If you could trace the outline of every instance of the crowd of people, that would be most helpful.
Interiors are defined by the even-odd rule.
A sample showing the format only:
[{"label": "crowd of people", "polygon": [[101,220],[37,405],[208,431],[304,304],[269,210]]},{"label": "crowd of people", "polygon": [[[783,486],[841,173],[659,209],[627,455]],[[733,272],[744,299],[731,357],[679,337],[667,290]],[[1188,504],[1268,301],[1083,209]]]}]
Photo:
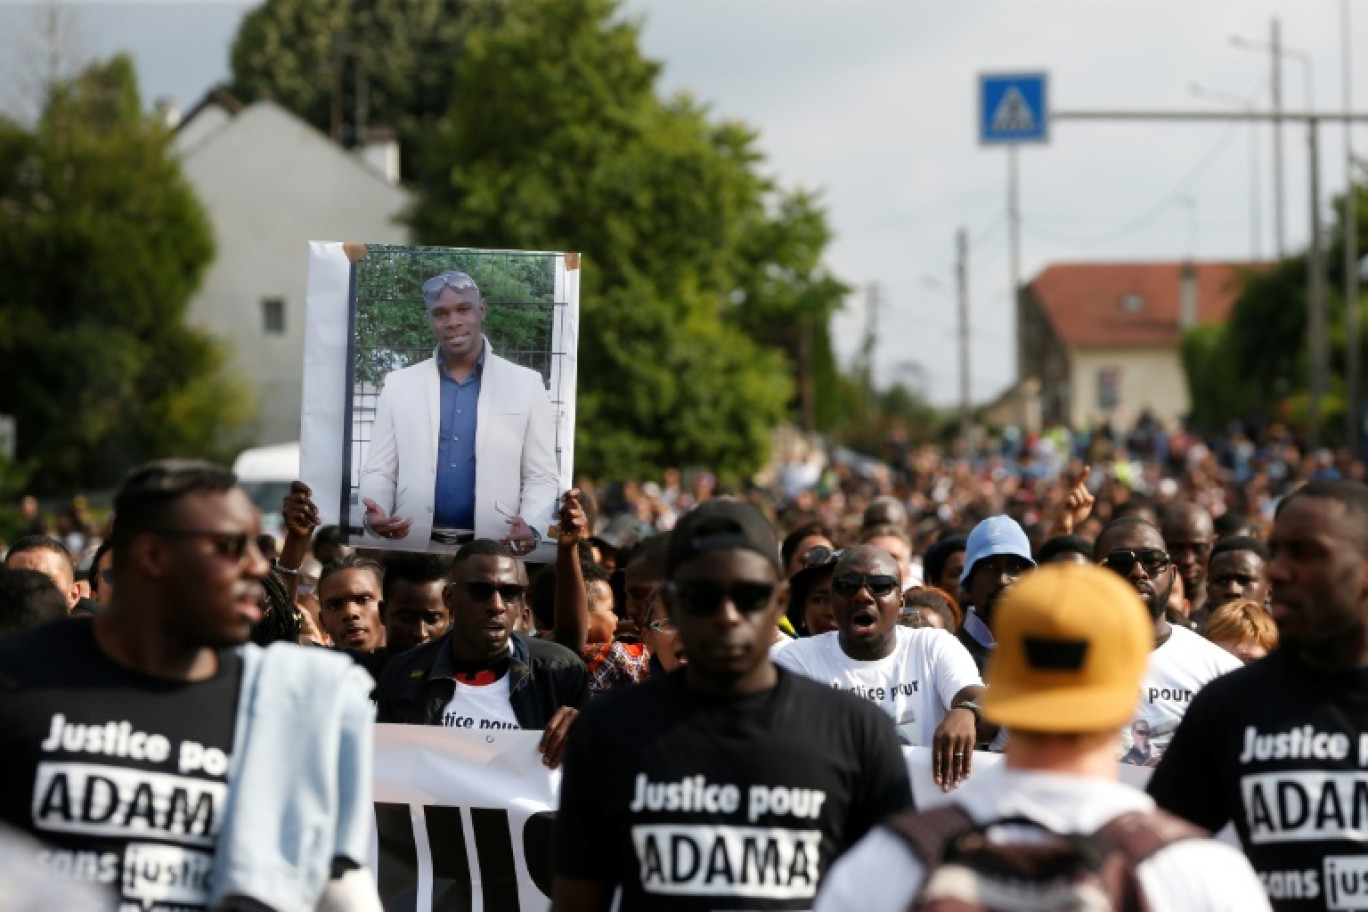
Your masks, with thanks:
[{"label": "crowd of people", "polygon": [[[16,883],[38,872],[32,895],[98,904],[111,897],[149,909],[379,909],[379,893],[368,868],[371,722],[540,733],[541,761],[564,772],[551,861],[556,910],[655,909],[1028,908],[1026,894],[1144,898],[1150,909],[1356,909],[1368,898],[1368,719],[1368,492],[1361,463],[1342,453],[1304,453],[1285,428],[1204,441],[1141,420],[1133,432],[1010,434],[952,451],[891,439],[881,462],[842,461],[798,443],[760,483],[728,491],[706,472],[569,490],[560,499],[554,564],[528,565],[505,543],[476,537],[453,554],[358,551],[320,522],[311,489],[297,481],[282,506],[284,540],[261,538],[259,518],[229,472],[207,464],[171,460],[138,468],[120,488],[103,542],[86,519],[54,536],[36,515],[6,551],[0,584],[0,821],[38,841],[35,862],[0,871]],[[922,748],[947,806],[929,811],[911,789],[906,753]],[[1150,767],[1149,795],[1118,781],[1120,766]],[[1243,852],[1208,837],[1231,822]]]}]

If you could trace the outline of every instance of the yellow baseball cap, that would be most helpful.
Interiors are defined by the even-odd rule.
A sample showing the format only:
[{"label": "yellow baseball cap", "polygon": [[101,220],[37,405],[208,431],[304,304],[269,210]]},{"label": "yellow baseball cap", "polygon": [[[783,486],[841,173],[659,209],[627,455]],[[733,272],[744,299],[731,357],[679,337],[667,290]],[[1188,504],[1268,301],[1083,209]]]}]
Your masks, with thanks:
[{"label": "yellow baseball cap", "polygon": [[1010,728],[1053,733],[1081,733],[1122,727],[1133,714],[1154,638],[1152,623],[1142,601],[1131,586],[1112,571],[1093,566],[1050,564],[1028,574],[1004,594],[995,611],[994,631],[997,644],[986,674],[986,692],[980,702],[984,719]]}]

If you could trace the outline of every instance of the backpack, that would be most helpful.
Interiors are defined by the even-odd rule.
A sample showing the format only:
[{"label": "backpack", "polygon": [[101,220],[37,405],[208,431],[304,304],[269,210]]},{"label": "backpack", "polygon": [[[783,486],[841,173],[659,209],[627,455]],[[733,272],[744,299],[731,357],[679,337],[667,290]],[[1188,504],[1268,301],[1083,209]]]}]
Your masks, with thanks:
[{"label": "backpack", "polygon": [[[923,864],[926,876],[908,912],[1113,912],[1148,912],[1149,908],[1135,873],[1137,866],[1164,847],[1186,838],[1206,836],[1201,830],[1162,811],[1130,812],[1116,817],[1092,834],[1058,834],[1025,817],[1005,818],[980,826],[959,805],[949,805],[921,813],[906,811],[884,820],[884,825],[901,837]],[[990,831],[1009,830],[1032,837],[1025,841],[991,841]]]}]

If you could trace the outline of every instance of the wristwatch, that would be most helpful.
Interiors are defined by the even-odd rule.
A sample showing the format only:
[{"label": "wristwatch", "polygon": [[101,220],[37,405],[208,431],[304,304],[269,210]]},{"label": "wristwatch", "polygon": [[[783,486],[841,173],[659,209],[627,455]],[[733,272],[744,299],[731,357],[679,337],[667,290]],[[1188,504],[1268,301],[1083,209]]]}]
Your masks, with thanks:
[{"label": "wristwatch", "polygon": [[965,700],[952,706],[951,709],[967,709],[972,712],[975,716],[977,723],[982,721],[982,713],[981,708],[978,703],[972,700]]}]

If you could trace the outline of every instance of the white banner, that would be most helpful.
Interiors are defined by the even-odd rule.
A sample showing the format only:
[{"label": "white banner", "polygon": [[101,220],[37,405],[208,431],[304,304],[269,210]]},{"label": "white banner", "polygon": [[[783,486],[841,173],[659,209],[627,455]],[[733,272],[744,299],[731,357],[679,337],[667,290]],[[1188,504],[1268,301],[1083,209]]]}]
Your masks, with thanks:
[{"label": "white banner", "polygon": [[463,732],[437,727],[377,724],[375,740],[375,778],[376,836],[372,852],[372,865],[386,912],[426,912],[445,909],[463,912],[540,912],[549,906],[552,815],[557,805],[560,775],[544,767],[537,747],[542,732]]},{"label": "white banner", "polygon": [[[547,909],[551,890],[551,838],[561,774],[545,769],[538,748],[541,732],[467,732],[436,727],[381,724],[376,726],[374,795],[377,831],[370,858],[386,912],[523,912]],[[924,810],[954,800],[955,792],[943,793],[931,778],[929,748],[904,749],[916,805]],[[1143,789],[1152,770],[1119,764],[1121,781]],[[1003,755],[975,751],[972,768],[975,775],[1003,761]],[[1234,843],[1233,832],[1228,826],[1222,837]]]}]

